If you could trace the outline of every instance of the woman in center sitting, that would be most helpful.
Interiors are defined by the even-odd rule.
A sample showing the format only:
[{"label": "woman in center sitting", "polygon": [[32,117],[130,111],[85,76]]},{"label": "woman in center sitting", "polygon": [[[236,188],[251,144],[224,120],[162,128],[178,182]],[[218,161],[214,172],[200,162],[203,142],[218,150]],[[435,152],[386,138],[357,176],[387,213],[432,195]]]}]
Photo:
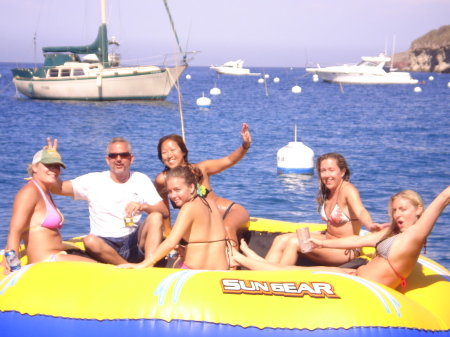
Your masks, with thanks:
[{"label": "woman in center sitting", "polygon": [[[185,166],[199,169],[202,174],[202,180],[199,181],[200,187],[199,194],[207,199],[215,202],[219,208],[228,237],[232,240],[234,245],[238,245],[237,244],[239,234],[249,225],[249,215],[246,209],[241,205],[216,195],[211,186],[210,177],[223,171],[238,163],[246,154],[250,147],[252,141],[249,129],[247,124],[243,123],[241,131],[242,141],[242,145],[228,155],[222,158],[204,161],[194,164],[189,163],[188,158],[188,150],[182,138],[178,135],[173,134],[162,137],[159,141],[158,146],[158,157],[165,166],[164,170],[155,178],[155,187],[169,209],[166,187],[166,174],[175,167],[180,166]],[[168,235],[170,231],[170,217],[164,220],[164,234]]]},{"label": "woman in center sitting", "polygon": [[123,264],[117,268],[138,268],[153,267],[156,262],[166,257],[169,252],[175,248],[182,238],[187,242],[183,261],[180,267],[184,269],[219,270],[229,270],[226,252],[226,234],[221,215],[216,203],[212,200],[208,200],[197,193],[198,183],[202,174],[199,169],[180,166],[169,170],[166,175],[166,188],[170,199],[180,209],[174,225],[168,237],[157,247],[156,251],[139,264]]},{"label": "woman in center sitting", "polygon": [[[350,171],[344,157],[337,153],[328,153],[317,158],[316,167],[319,177],[319,190],[316,200],[318,204],[318,210],[323,220],[327,222],[327,227],[325,231],[311,233],[311,237],[325,240],[346,237],[359,234],[362,224],[371,231],[377,231],[381,230],[381,225],[373,223],[370,215],[363,205],[358,191],[354,185],[349,182],[350,176]],[[330,248],[318,250],[305,254],[301,252],[299,243],[296,233],[277,235],[265,259],[269,262],[285,265],[295,265],[299,255],[319,265],[338,266],[358,257],[360,253],[360,249],[334,249]]]}]

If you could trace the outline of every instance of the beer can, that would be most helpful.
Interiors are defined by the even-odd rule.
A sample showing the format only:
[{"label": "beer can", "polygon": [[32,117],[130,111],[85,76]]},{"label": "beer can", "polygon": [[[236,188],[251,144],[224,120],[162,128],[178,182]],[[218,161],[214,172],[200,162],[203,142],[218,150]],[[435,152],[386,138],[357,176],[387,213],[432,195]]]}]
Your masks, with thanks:
[{"label": "beer can", "polygon": [[11,271],[15,271],[20,269],[21,268],[20,261],[15,251],[11,249],[5,252],[5,257],[9,266],[10,266]]},{"label": "beer can", "polygon": [[173,250],[169,252],[168,257],[168,258],[173,259],[177,258],[178,256],[178,251],[175,249],[173,249]]}]

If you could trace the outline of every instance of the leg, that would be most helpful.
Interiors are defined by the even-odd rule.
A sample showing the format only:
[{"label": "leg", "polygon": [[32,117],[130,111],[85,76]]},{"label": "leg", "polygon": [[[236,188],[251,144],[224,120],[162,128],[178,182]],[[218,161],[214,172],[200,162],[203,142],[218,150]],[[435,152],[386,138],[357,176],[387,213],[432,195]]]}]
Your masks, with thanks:
[{"label": "leg", "polygon": [[87,252],[96,260],[100,262],[105,263],[116,265],[128,262],[122,258],[115,249],[108,244],[101,238],[92,234],[90,234],[85,237],[83,241]]},{"label": "leg", "polygon": [[149,258],[149,255],[154,252],[159,245],[163,239],[163,230],[162,232],[163,224],[163,218],[161,214],[157,212],[148,215],[142,226],[139,227],[138,244],[139,248],[144,252],[145,258]]},{"label": "leg", "polygon": [[94,260],[86,257],[74,255],[66,254],[58,254],[56,257],[56,261],[74,261],[89,262],[96,263],[98,262]]},{"label": "leg", "polygon": [[[274,240],[270,249],[265,258],[267,262],[280,263],[285,254],[284,252],[287,247],[289,241],[296,237],[296,233],[288,233],[286,234],[282,234],[277,236]],[[293,265],[297,259],[297,248],[294,253],[290,252],[286,254],[292,254],[294,259]],[[287,263],[282,263],[285,264]]]}]

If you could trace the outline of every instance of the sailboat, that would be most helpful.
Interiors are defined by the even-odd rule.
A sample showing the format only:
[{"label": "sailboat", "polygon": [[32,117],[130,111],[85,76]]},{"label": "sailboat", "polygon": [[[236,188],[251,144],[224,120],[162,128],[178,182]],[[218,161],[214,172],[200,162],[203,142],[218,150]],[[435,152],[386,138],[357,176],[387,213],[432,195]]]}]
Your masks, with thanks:
[{"label": "sailboat", "polygon": [[[46,47],[42,48],[45,60],[42,68],[16,68],[12,69],[14,83],[18,92],[30,98],[49,100],[90,100],[94,101],[111,100],[165,100],[171,89],[188,65],[187,55],[193,53],[183,53],[167,55],[162,60],[160,65],[121,66],[119,54],[108,52],[108,43],[117,46],[118,42],[114,38],[109,42],[107,36],[106,11],[106,0],[101,0],[101,22],[96,39],[91,45],[78,46]],[[80,55],[87,55],[82,59]]]}]

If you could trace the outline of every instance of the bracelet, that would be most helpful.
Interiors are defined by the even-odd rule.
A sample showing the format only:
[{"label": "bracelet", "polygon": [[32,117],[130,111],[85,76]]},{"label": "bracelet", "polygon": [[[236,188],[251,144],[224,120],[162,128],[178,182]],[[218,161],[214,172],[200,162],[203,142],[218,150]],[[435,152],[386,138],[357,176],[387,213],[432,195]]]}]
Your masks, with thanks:
[{"label": "bracelet", "polygon": [[242,145],[243,149],[248,150],[251,146],[251,142],[248,147],[245,147],[243,142]]},{"label": "bracelet", "polygon": [[156,264],[156,263],[151,253],[150,255],[149,255],[153,265]]}]

